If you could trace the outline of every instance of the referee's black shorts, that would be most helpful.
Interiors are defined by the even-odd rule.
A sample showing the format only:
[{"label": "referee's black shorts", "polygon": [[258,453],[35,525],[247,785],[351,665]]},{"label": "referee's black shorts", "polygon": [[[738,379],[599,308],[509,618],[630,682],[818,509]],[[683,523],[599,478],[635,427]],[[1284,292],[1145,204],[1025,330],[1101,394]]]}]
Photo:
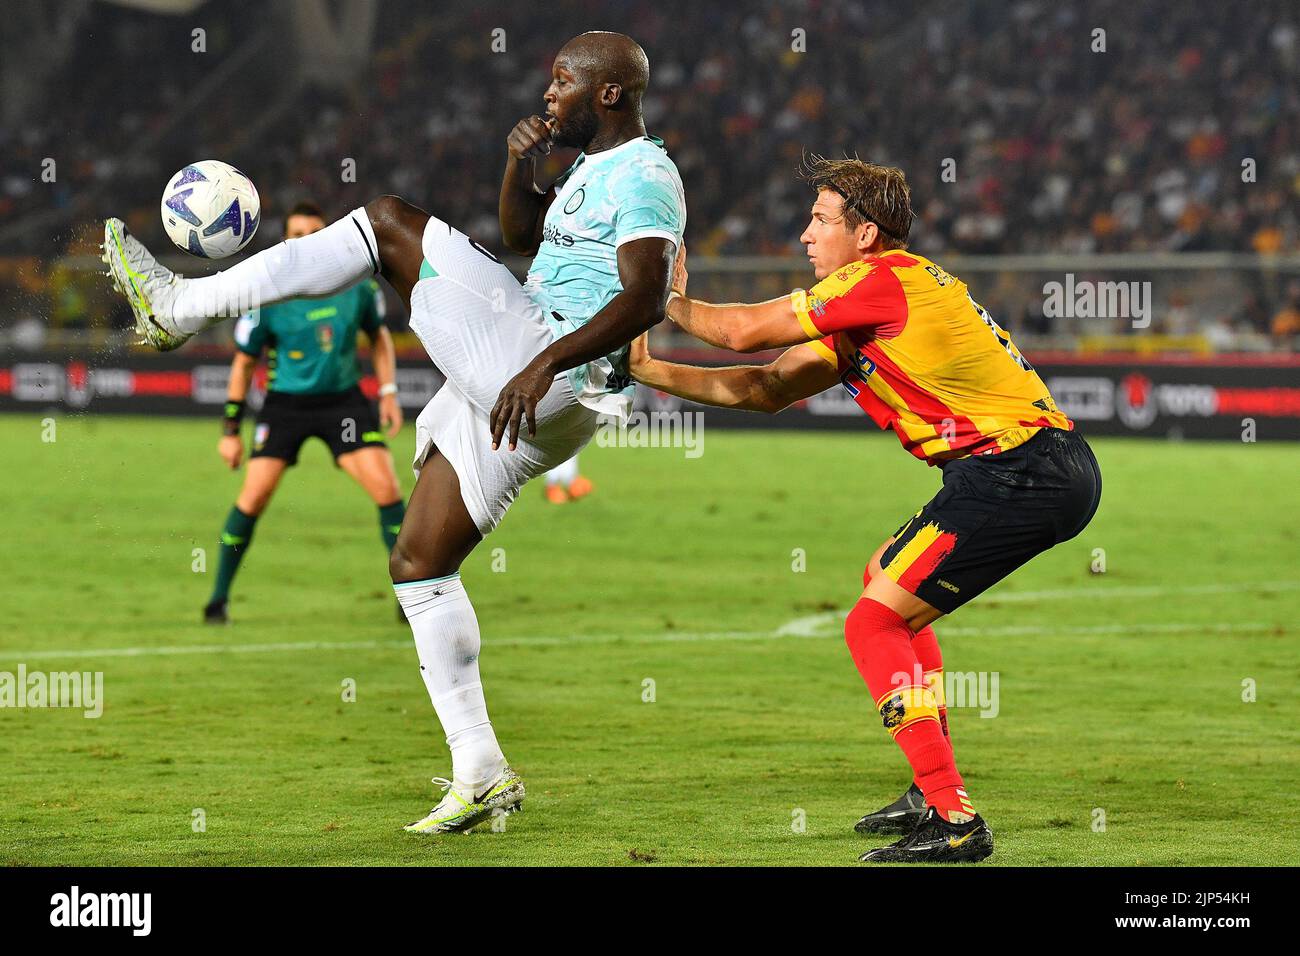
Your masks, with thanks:
[{"label": "referee's black shorts", "polygon": [[301,446],[311,437],[318,437],[328,445],[334,458],[365,447],[386,445],[375,406],[364,396],[358,386],[343,392],[317,395],[294,394],[269,391],[256,421],[250,458],[267,457],[284,460],[288,465],[296,464]]},{"label": "referee's black shorts", "polygon": [[1095,456],[1083,437],[1075,432],[1046,427],[1018,447],[992,455],[976,455],[943,463],[943,486],[936,496],[903,526],[879,560],[883,571],[903,588],[944,613],[951,613],[1040,553],[1081,533],[1097,511],[1101,493],[1101,475]]}]

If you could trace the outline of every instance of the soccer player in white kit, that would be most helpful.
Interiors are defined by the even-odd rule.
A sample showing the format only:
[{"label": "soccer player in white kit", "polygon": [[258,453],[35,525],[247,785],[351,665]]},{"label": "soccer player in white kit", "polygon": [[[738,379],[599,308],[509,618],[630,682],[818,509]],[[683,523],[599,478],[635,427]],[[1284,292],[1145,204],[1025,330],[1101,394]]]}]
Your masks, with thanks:
[{"label": "soccer player in white kit", "polygon": [[[623,34],[591,32],[571,40],[558,52],[545,98],[547,116],[522,119],[510,133],[499,211],[504,242],[514,251],[536,257],[522,286],[492,254],[450,225],[393,196],[381,197],[313,235],[282,243],[211,277],[185,280],[161,266],[117,219],[106,220],[104,258],[116,286],[128,298],[145,341],[163,350],[174,348],[213,321],[283,299],[332,294],[379,273],[411,304],[411,326],[447,380],[417,419],[416,483],[389,565],[395,590],[413,630],[422,675],[451,751],[453,769],[438,805],[406,829],[424,834],[466,830],[523,802],[524,784],[505,759],[489,719],[478,667],[480,636],[476,616],[458,576],[462,561],[497,524],[526,481],[570,459],[591,439],[601,413],[626,420],[634,387],[627,372],[628,343],[662,319],[687,212],[680,177],[660,142],[646,136],[640,102],[650,75],[642,48]],[[534,184],[535,160],[555,145],[583,150],[572,166],[547,190]]]}]

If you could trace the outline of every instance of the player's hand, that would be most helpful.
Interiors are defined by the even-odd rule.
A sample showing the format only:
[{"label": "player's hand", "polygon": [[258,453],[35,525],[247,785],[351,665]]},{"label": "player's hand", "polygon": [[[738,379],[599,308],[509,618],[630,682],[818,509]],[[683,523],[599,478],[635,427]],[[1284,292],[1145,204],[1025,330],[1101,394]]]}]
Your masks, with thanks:
[{"label": "player's hand", "polygon": [[547,155],[551,152],[551,139],[553,127],[539,116],[534,115],[519,121],[508,136],[507,143],[509,154],[516,159],[536,158]]},{"label": "player's hand", "polygon": [[686,267],[687,253],[684,241],[679,247],[674,265],[674,269],[670,287],[672,291],[682,295],[686,294],[688,275]]},{"label": "player's hand", "polygon": [[395,438],[399,433],[403,423],[403,414],[396,395],[386,395],[379,398],[379,412],[381,427],[385,429],[389,438]]},{"label": "player's hand", "polygon": [[243,448],[241,436],[235,435],[225,435],[219,440],[218,451],[220,456],[232,471],[238,469],[243,456]]},{"label": "player's hand", "polygon": [[493,437],[492,448],[497,450],[508,431],[509,450],[515,450],[522,420],[527,420],[529,436],[536,436],[536,407],[552,385],[554,375],[535,360],[506,384],[500,393],[490,415],[490,425]]}]

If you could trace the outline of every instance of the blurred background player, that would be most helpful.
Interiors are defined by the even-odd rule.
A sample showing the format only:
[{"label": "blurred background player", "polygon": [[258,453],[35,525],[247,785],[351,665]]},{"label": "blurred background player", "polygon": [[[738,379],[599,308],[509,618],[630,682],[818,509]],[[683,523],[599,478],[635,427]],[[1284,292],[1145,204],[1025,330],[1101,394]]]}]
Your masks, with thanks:
[{"label": "blurred background player", "polygon": [[[227,623],[229,593],[241,561],[250,546],[256,522],[269,503],[286,469],[297,462],[301,446],[313,436],[327,443],[338,467],[359,483],[378,508],[379,525],[386,551],[394,545],[406,510],[382,429],[395,437],[404,420],[397,398],[395,351],[391,334],[383,324],[383,295],[374,279],[366,279],[342,292],[323,298],[291,299],[256,310],[240,319],[234,328],[237,351],[232,364],[219,453],[230,469],[238,469],[244,452],[240,429],[248,389],[258,362],[266,350],[269,366],[266,398],[256,422],[243,485],[222,529],[217,579],[203,616],[207,623]],[[311,235],[325,227],[324,214],[315,204],[305,201],[294,206],[285,217],[284,239]],[[379,413],[358,387],[361,374],[356,345],[360,331],[369,338],[379,390]]]},{"label": "blurred background player", "polygon": [[562,504],[583,498],[594,490],[594,486],[590,480],[580,474],[579,467],[579,456],[575,455],[569,460],[547,472],[545,478],[545,499],[554,504]]}]

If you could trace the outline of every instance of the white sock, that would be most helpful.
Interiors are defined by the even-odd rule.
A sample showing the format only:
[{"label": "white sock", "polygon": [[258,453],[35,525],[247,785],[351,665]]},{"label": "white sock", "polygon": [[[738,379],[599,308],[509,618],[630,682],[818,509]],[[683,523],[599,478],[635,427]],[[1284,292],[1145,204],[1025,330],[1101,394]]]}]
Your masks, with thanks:
[{"label": "white sock", "polygon": [[547,472],[546,481],[548,485],[562,484],[566,486],[572,483],[578,476],[578,457],[574,457]]},{"label": "white sock", "polygon": [[197,332],[219,319],[242,315],[254,309],[291,298],[328,296],[340,292],[379,272],[378,245],[364,208],[359,208],[314,234],[282,242],[212,276],[182,280],[172,301],[158,303],[159,311],[182,332]]},{"label": "white sock", "polygon": [[458,575],[447,578],[394,585],[395,591],[412,629],[420,662],[421,673],[451,750],[454,783],[468,787],[484,784],[494,778],[506,764],[489,719],[479,673],[480,632],[475,613]]}]

